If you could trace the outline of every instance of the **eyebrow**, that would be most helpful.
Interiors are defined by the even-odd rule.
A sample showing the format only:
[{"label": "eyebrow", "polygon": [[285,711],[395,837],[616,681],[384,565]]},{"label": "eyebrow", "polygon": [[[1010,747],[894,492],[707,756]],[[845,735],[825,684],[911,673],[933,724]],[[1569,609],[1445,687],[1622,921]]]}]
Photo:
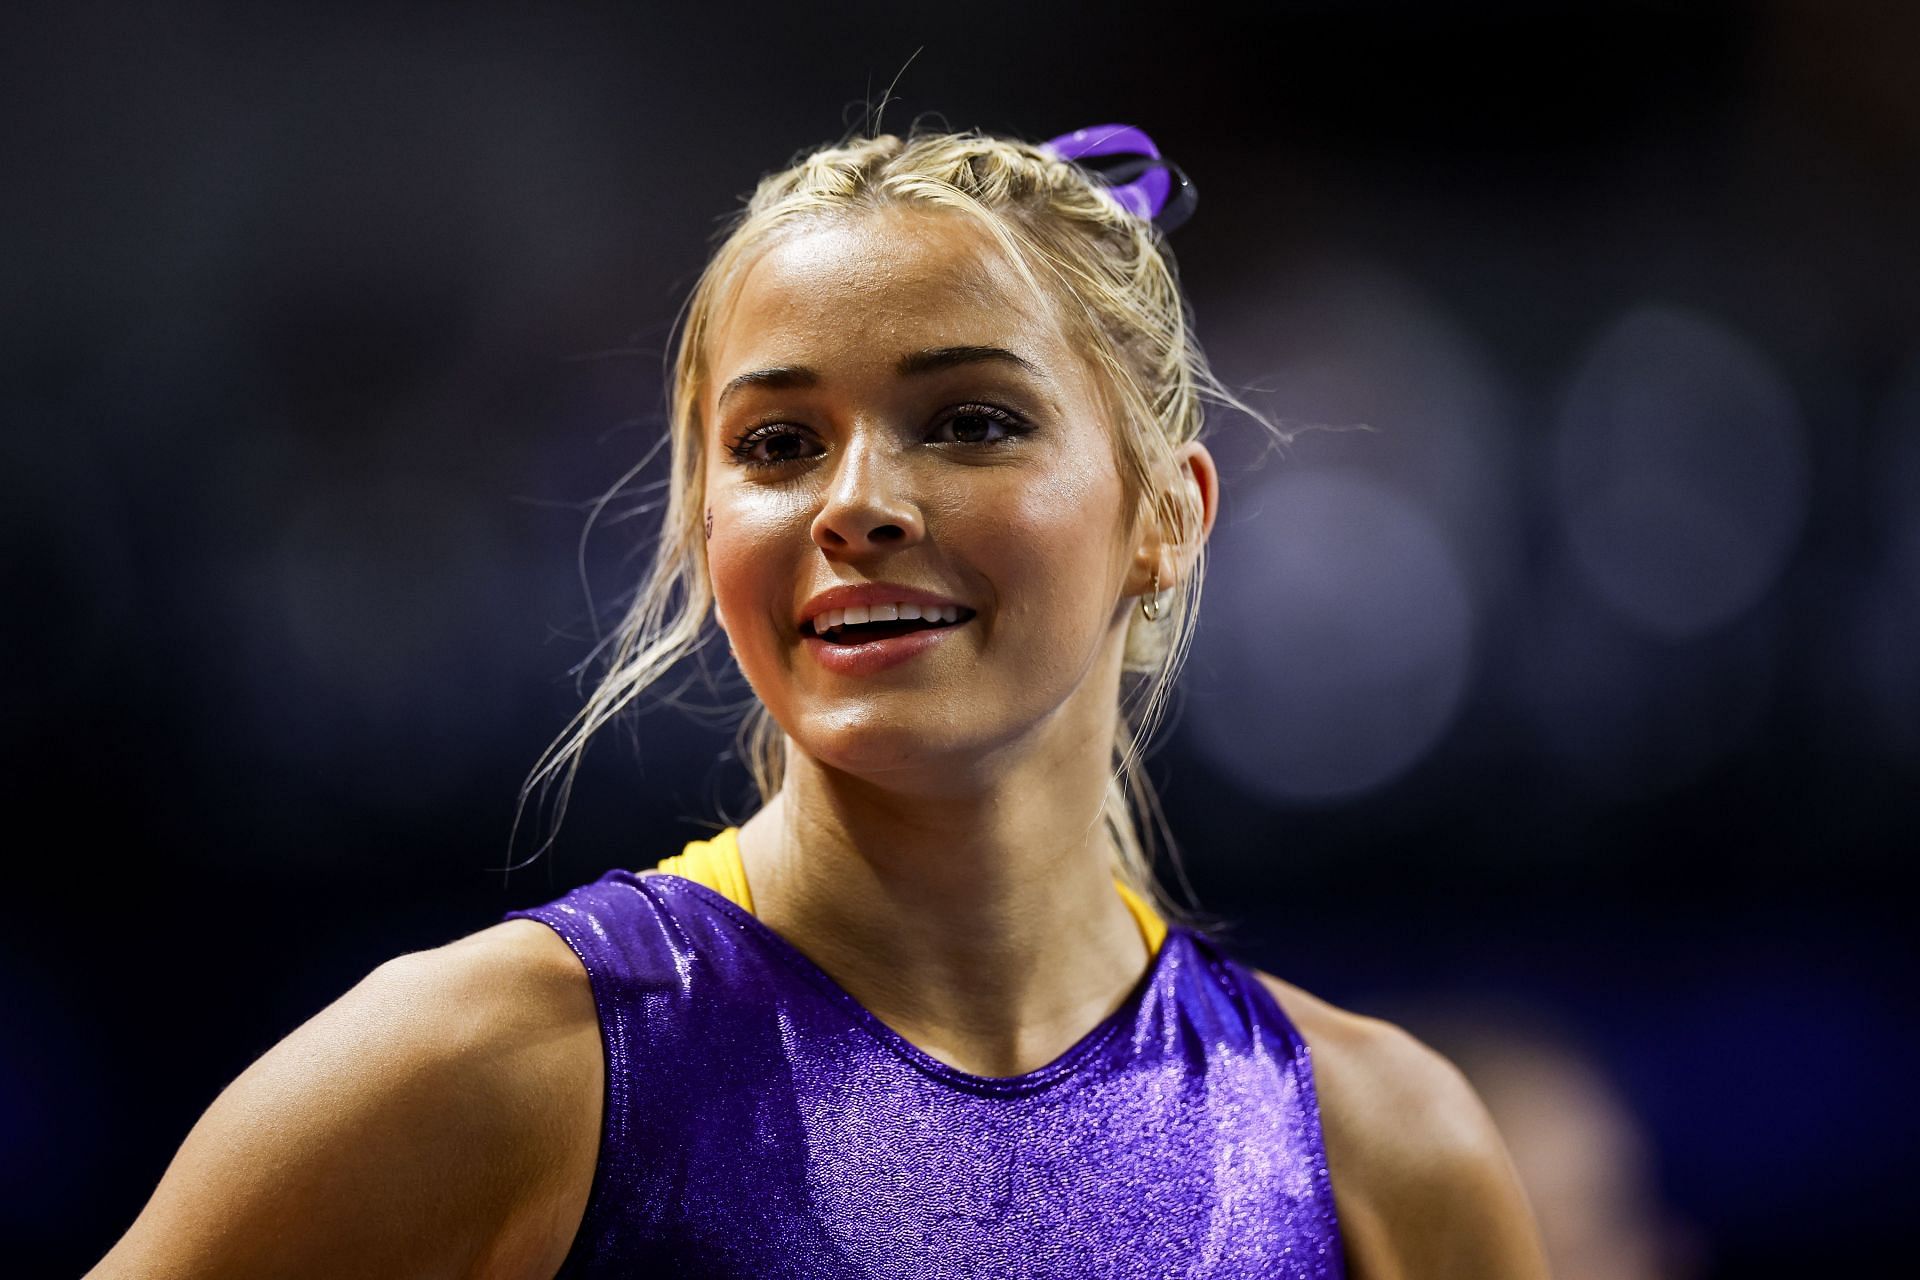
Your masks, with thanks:
[{"label": "eyebrow", "polygon": [[[1037,377],[1041,372],[1034,364],[1010,350],[993,346],[961,345],[937,348],[908,353],[896,363],[896,372],[902,376],[913,376],[970,364],[988,362],[1007,363]],[[723,405],[735,392],[751,387],[778,389],[815,386],[821,381],[819,373],[801,366],[777,366],[744,373],[730,380],[720,394],[715,406]]]}]

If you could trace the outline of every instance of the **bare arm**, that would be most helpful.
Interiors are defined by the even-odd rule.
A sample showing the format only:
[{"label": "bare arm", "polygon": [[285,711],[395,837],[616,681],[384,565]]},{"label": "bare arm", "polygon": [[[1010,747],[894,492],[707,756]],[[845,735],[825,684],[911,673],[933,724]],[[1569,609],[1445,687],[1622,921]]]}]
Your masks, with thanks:
[{"label": "bare arm", "polygon": [[187,1137],[135,1224],[90,1274],[91,1280],[248,1277],[371,1277],[552,1276],[577,1226],[596,1154],[597,1135],[604,1069],[591,997],[578,963],[544,925],[515,920],[441,948],[390,960],[263,1056],[220,1094]]},{"label": "bare arm", "polygon": [[1549,1272],[1534,1216],[1505,1147],[1482,1101],[1452,1063],[1395,1025],[1343,1011],[1263,973],[1264,980],[1311,1045],[1323,1130],[1349,1269],[1354,1280],[1548,1280]]}]

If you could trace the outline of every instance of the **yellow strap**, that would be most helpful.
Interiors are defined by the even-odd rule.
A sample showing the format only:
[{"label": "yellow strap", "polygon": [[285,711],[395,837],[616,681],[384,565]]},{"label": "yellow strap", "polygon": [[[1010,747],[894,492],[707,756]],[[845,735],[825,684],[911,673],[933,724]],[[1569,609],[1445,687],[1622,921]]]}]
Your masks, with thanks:
[{"label": "yellow strap", "polygon": [[688,842],[680,855],[670,856],[657,864],[657,870],[695,881],[719,893],[752,915],[754,910],[737,841],[737,828],[728,827],[710,840]]},{"label": "yellow strap", "polygon": [[[751,914],[754,910],[737,839],[737,828],[729,827],[710,839],[687,842],[681,854],[668,857],[657,864],[656,870],[695,881],[717,892]],[[1147,902],[1116,877],[1114,883],[1125,905],[1137,924],[1150,955],[1157,955],[1167,933],[1167,926]]]},{"label": "yellow strap", "polygon": [[1167,926],[1147,902],[1116,876],[1114,883],[1124,903],[1134,918],[1150,955],[1157,955],[1167,933]]}]

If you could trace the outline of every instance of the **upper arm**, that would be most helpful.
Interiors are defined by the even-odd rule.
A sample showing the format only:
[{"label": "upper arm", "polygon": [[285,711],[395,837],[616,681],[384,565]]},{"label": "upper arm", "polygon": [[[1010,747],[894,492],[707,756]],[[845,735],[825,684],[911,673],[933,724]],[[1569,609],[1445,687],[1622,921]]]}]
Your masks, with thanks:
[{"label": "upper arm", "polygon": [[1337,1009],[1262,974],[1277,1000],[1282,998],[1313,1052],[1316,1091],[1343,1239],[1354,1280],[1547,1280],[1548,1268],[1531,1208],[1491,1115],[1466,1079],[1451,1062],[1397,1026]]},{"label": "upper arm", "polygon": [[134,1226],[91,1274],[95,1277],[387,1276],[432,1277],[477,1274],[552,1274],[572,1231],[561,1223],[580,1184],[579,1134],[597,1131],[601,1064],[596,1017],[580,966],[528,930],[560,943],[543,925],[516,920],[442,948],[391,959],[255,1062],[221,1093],[188,1135]]}]

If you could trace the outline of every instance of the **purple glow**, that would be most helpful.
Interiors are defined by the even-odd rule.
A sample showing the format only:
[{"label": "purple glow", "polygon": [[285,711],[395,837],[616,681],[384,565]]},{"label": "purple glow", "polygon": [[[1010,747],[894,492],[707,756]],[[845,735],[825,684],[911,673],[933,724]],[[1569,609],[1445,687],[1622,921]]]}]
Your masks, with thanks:
[{"label": "purple glow", "polygon": [[1331,801],[1370,791],[1398,777],[1430,751],[1450,724],[1461,699],[1470,666],[1474,612],[1450,547],[1431,522],[1401,495],[1375,480],[1353,473],[1325,471],[1276,475],[1225,509],[1194,651],[1190,721],[1195,743],[1213,763],[1244,785],[1277,800]]},{"label": "purple glow", "polygon": [[[1515,502],[1518,487],[1511,398],[1478,340],[1414,283],[1378,263],[1326,260],[1282,278],[1254,282],[1230,309],[1210,344],[1216,364],[1232,382],[1256,389],[1256,401],[1301,431],[1287,455],[1291,466],[1353,468],[1375,477],[1408,500],[1439,526],[1458,557],[1462,576],[1480,607],[1507,594],[1515,576],[1519,550]],[[1230,464],[1251,461],[1265,437],[1236,421],[1218,431],[1209,444]]]},{"label": "purple glow", "polygon": [[1798,538],[1805,511],[1807,481],[1800,413],[1788,388],[1758,351],[1711,317],[1649,305],[1626,315],[1593,344],[1564,396],[1555,461],[1563,526],[1576,564],[1601,598],[1640,628],[1670,638],[1694,636],[1723,626],[1749,609],[1773,586]]}]

